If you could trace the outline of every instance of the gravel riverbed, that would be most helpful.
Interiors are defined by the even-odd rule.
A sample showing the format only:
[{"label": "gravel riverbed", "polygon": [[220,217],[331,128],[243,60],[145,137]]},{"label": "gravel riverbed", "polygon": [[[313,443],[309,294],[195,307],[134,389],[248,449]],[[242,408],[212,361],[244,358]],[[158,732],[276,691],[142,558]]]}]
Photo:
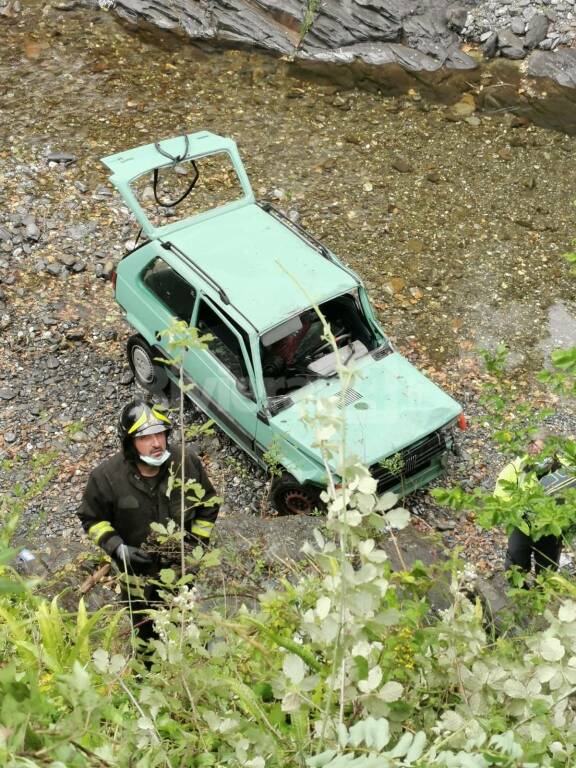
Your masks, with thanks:
[{"label": "gravel riverbed", "polygon": [[[459,435],[460,455],[452,459],[446,482],[490,487],[503,461],[490,439],[478,398],[485,378],[476,350],[506,342],[511,349],[511,378],[526,397],[534,397],[533,373],[545,364],[552,347],[576,343],[574,279],[562,258],[575,233],[576,144],[573,138],[545,131],[511,115],[477,115],[472,104],[459,112],[425,102],[417,92],[394,98],[295,79],[277,62],[248,53],[202,49],[167,38],[136,35],[100,11],[32,1],[14,17],[0,17],[0,77],[5,86],[0,102],[5,142],[0,150],[3,202],[0,211],[0,328],[4,353],[0,368],[0,485],[3,495],[28,493],[17,532],[18,542],[39,550],[49,543],[84,542],[75,514],[89,470],[117,448],[116,423],[120,407],[137,392],[125,358],[125,342],[131,332],[115,304],[108,276],[137,230],[107,181],[99,157],[154,139],[206,128],[236,138],[258,197],[272,200],[325,242],[363,277],[384,326],[407,357],[462,403],[472,427]],[[314,523],[271,518],[266,499],[267,477],[219,431],[197,444],[225,504],[223,515],[251,536],[292,537],[295,544]],[[503,534],[480,531],[472,519],[451,520],[423,490],[409,498],[416,529],[438,532],[450,549],[461,546],[465,557],[487,572],[502,566]],[[564,434],[576,433],[573,405],[561,402],[548,422]],[[35,496],[34,482],[47,478]]]}]

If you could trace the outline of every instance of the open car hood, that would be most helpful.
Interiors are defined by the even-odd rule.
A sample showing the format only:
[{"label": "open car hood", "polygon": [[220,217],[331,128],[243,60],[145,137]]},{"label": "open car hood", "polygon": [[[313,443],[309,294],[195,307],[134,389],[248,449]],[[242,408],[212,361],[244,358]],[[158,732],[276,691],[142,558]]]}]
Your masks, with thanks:
[{"label": "open car hood", "polygon": [[[366,466],[395,453],[455,420],[461,412],[459,404],[421,373],[398,353],[392,353],[377,362],[368,355],[358,367],[358,377],[344,394],[342,411],[345,416],[346,432],[346,454],[357,456]],[[340,382],[335,378],[320,380],[290,395],[295,404],[271,418],[270,425],[290,442],[319,458],[321,453],[311,445],[315,440],[314,430],[301,420],[302,406],[305,400],[334,396],[340,397]]]}]

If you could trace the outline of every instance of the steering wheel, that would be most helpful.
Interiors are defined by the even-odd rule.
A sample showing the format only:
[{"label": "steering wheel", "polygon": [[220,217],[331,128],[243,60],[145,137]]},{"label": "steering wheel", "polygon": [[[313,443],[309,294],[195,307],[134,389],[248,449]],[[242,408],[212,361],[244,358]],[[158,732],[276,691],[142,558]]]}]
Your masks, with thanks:
[{"label": "steering wheel", "polygon": [[[325,341],[313,349],[308,353],[307,357],[311,358],[323,352],[332,350],[332,343],[329,341]],[[336,336],[334,340],[337,348],[345,345],[342,342],[350,340],[351,333],[343,333],[342,335]]]}]

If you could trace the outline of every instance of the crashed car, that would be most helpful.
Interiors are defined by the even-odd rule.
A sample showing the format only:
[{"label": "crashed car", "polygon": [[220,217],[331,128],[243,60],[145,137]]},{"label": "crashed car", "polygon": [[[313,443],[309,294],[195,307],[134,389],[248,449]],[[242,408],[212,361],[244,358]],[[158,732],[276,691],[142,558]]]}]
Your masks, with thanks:
[{"label": "crashed car", "polygon": [[[272,449],[279,458],[282,472],[271,484],[271,502],[280,514],[306,514],[320,506],[319,495],[326,486],[326,470],[311,428],[302,420],[302,401],[335,395],[346,419],[347,449],[369,467],[380,493],[390,490],[403,495],[423,486],[442,473],[453,438],[453,428],[462,418],[461,406],[413,366],[395,348],[378,323],[361,280],[326,247],[269,204],[257,202],[234,141],[208,132],[199,132],[134,148],[103,158],[114,184],[141,228],[142,241],[121,259],[113,277],[115,297],[135,333],[127,342],[128,359],[138,385],[157,393],[178,380],[179,371],[166,363],[165,331],[176,318],[213,337],[208,350],[188,349],[183,368],[187,396],[254,460],[264,467]],[[341,394],[335,352],[327,341],[315,304],[329,323],[342,360],[357,372],[353,386]]]}]

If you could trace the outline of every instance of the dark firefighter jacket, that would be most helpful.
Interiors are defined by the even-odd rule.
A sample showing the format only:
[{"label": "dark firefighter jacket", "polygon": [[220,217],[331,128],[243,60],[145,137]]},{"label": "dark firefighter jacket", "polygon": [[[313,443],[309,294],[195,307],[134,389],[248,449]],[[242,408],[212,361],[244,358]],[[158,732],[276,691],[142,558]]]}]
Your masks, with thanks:
[{"label": "dark firefighter jacket", "polygon": [[[78,515],[88,536],[111,556],[121,543],[139,547],[150,533],[150,522],[158,522],[165,525],[170,518],[180,523],[181,490],[178,486],[167,493],[171,469],[178,479],[181,475],[181,451],[171,447],[171,456],[160,469],[159,475],[151,479],[141,476],[135,464],[124,457],[123,453],[119,452],[93,470],[86,485]],[[218,504],[193,506],[192,501],[185,501],[185,529],[200,540],[207,543],[218,513]],[[185,478],[199,483],[205,493],[203,500],[207,501],[216,494],[198,456],[187,450],[185,461]]]}]

